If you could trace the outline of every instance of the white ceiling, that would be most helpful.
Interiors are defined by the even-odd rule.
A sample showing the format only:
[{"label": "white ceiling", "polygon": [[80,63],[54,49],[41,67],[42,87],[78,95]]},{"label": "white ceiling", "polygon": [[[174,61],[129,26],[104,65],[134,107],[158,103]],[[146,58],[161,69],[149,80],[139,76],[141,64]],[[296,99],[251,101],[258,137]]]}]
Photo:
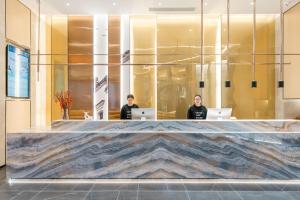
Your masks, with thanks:
[{"label": "white ceiling", "polygon": [[[200,13],[201,7],[201,0],[41,0],[41,13],[51,15],[57,14],[72,15],[84,15],[107,14],[149,14],[164,13],[175,14],[186,13],[191,14]],[[257,13],[268,14],[276,14],[280,13],[280,0],[256,0],[257,4]],[[227,5],[227,0],[204,0],[204,12],[214,14],[226,13]],[[231,13],[236,13],[241,14],[253,12],[252,0],[230,0],[231,8]],[[194,11],[176,11],[150,12],[148,8],[173,9],[179,8],[181,9],[194,8]],[[38,0],[20,0],[33,10],[37,10],[38,6],[37,5]],[[298,0],[284,0],[289,2]]]}]

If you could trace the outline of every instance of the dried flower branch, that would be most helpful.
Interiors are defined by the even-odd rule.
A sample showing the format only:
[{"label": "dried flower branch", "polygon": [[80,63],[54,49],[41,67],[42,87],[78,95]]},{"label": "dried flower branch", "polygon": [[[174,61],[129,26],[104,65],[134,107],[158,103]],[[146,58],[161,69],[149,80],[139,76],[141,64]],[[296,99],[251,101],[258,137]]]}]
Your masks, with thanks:
[{"label": "dried flower branch", "polygon": [[70,91],[60,91],[62,92],[57,92],[55,95],[56,100],[54,101],[57,103],[59,103],[61,109],[69,109],[71,107],[72,103],[73,100],[71,96]]}]

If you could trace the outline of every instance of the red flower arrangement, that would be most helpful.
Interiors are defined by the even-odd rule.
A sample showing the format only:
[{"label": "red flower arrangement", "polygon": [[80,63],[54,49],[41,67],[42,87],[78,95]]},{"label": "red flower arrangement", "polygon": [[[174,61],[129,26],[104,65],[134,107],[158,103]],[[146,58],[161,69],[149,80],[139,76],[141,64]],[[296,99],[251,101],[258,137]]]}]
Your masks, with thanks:
[{"label": "red flower arrangement", "polygon": [[70,91],[66,90],[68,91],[64,91],[58,92],[55,94],[56,102],[59,103],[61,109],[66,110],[64,109],[69,109],[71,107],[73,100],[71,96]]}]

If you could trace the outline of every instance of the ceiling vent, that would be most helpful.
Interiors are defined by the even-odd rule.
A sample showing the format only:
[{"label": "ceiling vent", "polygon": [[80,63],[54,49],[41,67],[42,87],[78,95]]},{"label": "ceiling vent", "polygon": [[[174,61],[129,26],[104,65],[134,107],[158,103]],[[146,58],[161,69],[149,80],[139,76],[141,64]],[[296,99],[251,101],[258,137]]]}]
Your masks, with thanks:
[{"label": "ceiling vent", "polygon": [[148,11],[153,12],[193,12],[197,9],[194,7],[153,7],[148,9],[150,10]]}]

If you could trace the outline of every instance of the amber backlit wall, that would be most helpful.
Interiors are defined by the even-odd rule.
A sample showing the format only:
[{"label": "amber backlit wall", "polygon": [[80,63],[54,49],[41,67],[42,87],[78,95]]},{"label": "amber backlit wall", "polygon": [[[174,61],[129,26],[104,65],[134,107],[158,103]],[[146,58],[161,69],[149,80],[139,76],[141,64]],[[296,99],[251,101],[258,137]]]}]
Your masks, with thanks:
[{"label": "amber backlit wall", "polygon": [[158,66],[157,73],[157,99],[158,119],[171,119],[177,118],[182,119],[186,118],[186,111],[188,106],[192,104],[192,97],[199,92],[197,81],[200,80],[199,70],[197,70],[196,63],[200,63],[199,55],[201,42],[200,38],[201,28],[201,20],[200,16],[157,16],[157,26],[158,30],[157,35],[157,63],[167,64],[169,65],[164,65]]},{"label": "amber backlit wall", "polygon": [[[136,16],[131,18],[131,48],[133,53],[148,54],[158,52],[156,57],[134,55],[133,64],[133,90],[139,102],[144,106],[145,101],[140,101],[140,98],[154,99],[156,95],[148,91],[152,83],[157,89],[157,119],[185,119],[188,107],[193,104],[193,98],[195,94],[202,94],[204,106],[212,108],[218,107],[233,108],[233,116],[239,119],[267,119],[275,117],[275,62],[275,15],[261,15],[257,16],[256,33],[256,53],[265,54],[256,56],[257,67],[253,68],[253,17],[249,15],[232,15],[230,19],[230,42],[229,49],[227,49],[227,29],[226,16],[210,15],[204,15],[203,34],[203,66],[201,70],[201,17],[196,15],[186,16],[160,15],[156,16]],[[198,88],[201,76],[206,86],[202,89]],[[258,88],[251,88],[251,80],[257,80]],[[139,64],[155,62],[159,63],[153,67]],[[231,80],[231,88],[225,88],[225,80]],[[228,58],[229,66],[227,69],[227,60],[226,53],[231,54]],[[217,76],[220,72],[222,79],[218,81]],[[223,52],[223,56],[217,55]],[[153,79],[158,81],[153,83]]]},{"label": "amber backlit wall", "polygon": [[155,68],[154,63],[156,62],[155,58],[156,48],[156,16],[133,16],[130,18],[131,24],[130,23],[131,31],[131,41],[130,50],[133,55],[131,57],[131,62],[135,64],[131,66],[131,91],[135,96],[135,101],[140,107],[147,108],[155,108],[156,95],[155,94]]},{"label": "amber backlit wall", "polygon": [[120,54],[120,16],[109,16],[108,21],[108,54],[109,52],[108,61],[108,101],[109,119],[119,119],[120,117]]},{"label": "amber backlit wall", "polygon": [[56,120],[61,119],[62,115],[61,109],[55,100],[55,94],[58,92],[68,90],[68,33],[68,20],[67,16],[52,16],[52,36],[51,41],[52,45],[52,67],[51,65],[52,71],[52,120]]},{"label": "amber backlit wall", "polygon": [[[233,108],[233,115],[239,119],[267,119],[275,117],[275,57],[266,55],[264,56],[257,56],[256,62],[257,62],[256,70],[254,70],[252,63],[253,41],[253,17],[246,15],[241,15],[237,16],[232,16],[230,22],[230,34],[229,63],[230,63],[229,67],[225,72],[226,74],[222,82],[223,83],[227,80],[232,80],[232,88],[225,88],[223,84],[222,93],[222,107],[228,107]],[[274,54],[275,52],[275,20],[274,16],[261,16],[257,18],[257,36],[256,41],[257,49],[257,53]],[[257,88],[251,88],[251,80],[257,80],[258,86]],[[227,42],[226,37],[223,40],[223,46]],[[263,63],[270,63],[268,64],[261,64]]]},{"label": "amber backlit wall", "polygon": [[[275,118],[275,27],[275,15],[257,15],[256,32],[256,67],[253,66],[253,15],[235,14],[230,15],[229,45],[227,49],[227,15],[221,15],[205,14],[203,18],[203,44],[201,44],[201,15],[136,15],[130,16],[130,84],[130,92],[135,95],[135,101],[141,108],[155,108],[157,119],[186,119],[187,108],[192,105],[195,94],[201,94],[203,98],[203,104],[208,108],[233,108],[233,116],[239,119],[268,119]],[[120,83],[122,74],[120,68],[121,52],[122,26],[120,16],[111,16],[107,18],[108,26],[107,35],[108,53],[107,58],[109,63],[96,63],[94,67],[93,56],[94,18],[90,16],[51,16],[52,88],[52,120],[61,119],[62,113],[54,97],[55,93],[64,90],[68,90],[72,93],[74,102],[70,112],[70,119],[83,119],[83,112],[87,111],[92,117],[93,113],[93,68],[97,65],[108,65],[108,120],[119,119],[121,91]],[[257,88],[251,88],[251,80],[256,80],[258,84]],[[231,80],[231,88],[225,88],[225,80]],[[205,83],[205,88],[200,88],[199,83],[202,79]],[[201,58],[201,47],[203,47],[203,57]]]},{"label": "amber backlit wall", "polygon": [[68,19],[68,61],[69,65],[68,72],[68,88],[73,98],[73,104],[70,110],[70,119],[84,119],[84,112],[88,112],[93,117],[93,54],[93,16],[69,16]]}]

